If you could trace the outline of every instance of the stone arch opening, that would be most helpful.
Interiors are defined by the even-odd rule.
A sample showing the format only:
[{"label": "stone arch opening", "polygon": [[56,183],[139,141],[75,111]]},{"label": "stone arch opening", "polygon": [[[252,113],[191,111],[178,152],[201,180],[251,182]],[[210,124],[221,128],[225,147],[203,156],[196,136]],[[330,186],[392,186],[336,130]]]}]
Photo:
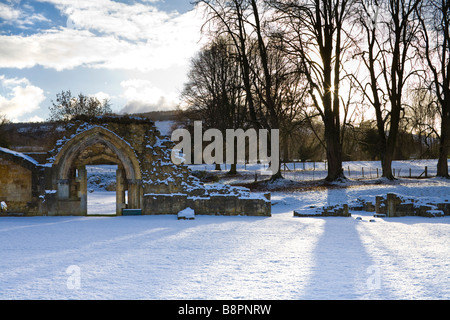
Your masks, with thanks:
[{"label": "stone arch opening", "polygon": [[[75,136],[64,144],[56,156],[53,165],[55,169],[54,183],[56,186],[58,202],[69,202],[65,209],[74,211],[78,214],[83,215],[87,215],[87,176],[86,165],[93,163],[100,164],[117,164],[118,168],[116,172],[116,214],[120,215],[125,207],[132,209],[141,209],[143,197],[142,193],[141,172],[139,162],[133,150],[128,143],[115,133],[102,127],[94,127]],[[128,204],[125,203],[125,191],[128,190]]]}]

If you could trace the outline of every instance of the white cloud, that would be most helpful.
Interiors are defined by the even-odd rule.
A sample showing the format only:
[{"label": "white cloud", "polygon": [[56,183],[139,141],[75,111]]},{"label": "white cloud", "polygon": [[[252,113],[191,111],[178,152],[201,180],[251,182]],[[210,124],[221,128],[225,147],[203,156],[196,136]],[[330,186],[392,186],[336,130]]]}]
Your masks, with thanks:
[{"label": "white cloud", "polygon": [[19,4],[14,2],[9,1],[9,5],[5,3],[0,3],[0,19],[4,20],[4,24],[12,24],[20,28],[28,28],[36,22],[50,21],[41,14],[34,13],[33,7],[27,5],[23,5],[22,8],[15,8]]},{"label": "white cloud", "polygon": [[83,0],[73,1],[49,0],[62,12],[68,17],[67,26],[48,30],[28,36],[14,35],[0,35],[2,46],[0,53],[0,67],[13,68],[26,68],[38,65],[59,70],[70,69],[80,66],[114,69],[135,69],[144,71],[165,68],[175,65],[186,65],[190,58],[200,48],[200,28],[203,17],[194,10],[183,14],[160,11],[151,6],[137,3],[130,5],[108,0]]},{"label": "white cloud", "polygon": [[119,113],[136,113],[160,110],[170,110],[175,108],[179,102],[177,94],[173,93],[167,93],[152,84],[150,81],[141,79],[131,79],[120,82],[124,90],[122,97],[128,101],[125,106]]},{"label": "white cloud", "polygon": [[119,55],[130,49],[129,45],[115,39],[106,37],[98,37],[87,31],[81,31],[65,29],[61,30],[52,30],[45,33],[30,35],[32,36],[0,36],[0,42],[3,44],[0,56],[0,67],[7,67],[26,68],[39,64],[45,67],[52,68],[58,70],[71,69],[78,66],[89,65],[104,63],[108,56],[113,55]]},{"label": "white cloud", "polygon": [[102,91],[98,92],[94,94],[88,95],[94,97],[95,97],[100,101],[102,101],[106,99],[109,100],[111,99],[111,96],[109,94]]},{"label": "white cloud", "polygon": [[10,88],[16,86],[25,85],[29,85],[30,83],[28,79],[24,78],[7,78],[3,75],[0,75],[0,83],[1,83],[3,87]]},{"label": "white cloud", "polygon": [[0,114],[4,114],[7,115],[8,119],[12,121],[18,121],[20,117],[39,109],[40,103],[42,103],[45,99],[44,91],[40,88],[33,85],[25,78],[18,79],[16,78],[7,78],[3,75],[0,75],[0,87],[2,91],[7,93],[4,96],[0,94]]},{"label": "white cloud", "polygon": [[20,10],[15,9],[8,5],[3,3],[0,3],[0,19],[7,20],[7,21],[14,20],[18,19],[21,13]]}]

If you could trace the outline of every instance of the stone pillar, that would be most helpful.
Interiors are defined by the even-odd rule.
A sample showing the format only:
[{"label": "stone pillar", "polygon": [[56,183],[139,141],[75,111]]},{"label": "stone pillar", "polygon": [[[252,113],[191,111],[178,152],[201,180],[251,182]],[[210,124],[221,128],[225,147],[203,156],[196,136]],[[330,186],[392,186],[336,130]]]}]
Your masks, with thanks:
[{"label": "stone pillar", "polygon": [[140,209],[141,205],[141,201],[140,197],[141,193],[141,182],[140,180],[136,180],[132,179],[134,180],[128,180],[128,208],[131,209]]},{"label": "stone pillar", "polygon": [[70,192],[70,188],[69,179],[59,179],[57,183],[57,191],[58,199],[69,199]]},{"label": "stone pillar", "polygon": [[387,195],[387,205],[386,203],[387,209],[387,216],[390,217],[395,217],[396,215],[396,200],[395,202],[396,197],[395,194],[389,193]]},{"label": "stone pillar", "polygon": [[126,207],[125,200],[125,184],[124,186],[125,181],[124,176],[124,172],[122,168],[118,168],[116,171],[116,215],[121,215],[122,213],[122,209]]},{"label": "stone pillar", "polygon": [[376,196],[375,199],[375,213],[382,213],[381,210],[381,205],[382,197],[380,196]]},{"label": "stone pillar", "polygon": [[80,214],[85,215],[87,215],[87,171],[85,166],[81,166],[79,167],[78,168],[78,178],[80,186],[79,192],[80,204]]},{"label": "stone pillar", "polygon": [[133,209],[134,207],[134,200],[133,202],[135,191],[135,184],[131,179],[127,180],[128,192],[128,206],[126,206],[130,209]]}]

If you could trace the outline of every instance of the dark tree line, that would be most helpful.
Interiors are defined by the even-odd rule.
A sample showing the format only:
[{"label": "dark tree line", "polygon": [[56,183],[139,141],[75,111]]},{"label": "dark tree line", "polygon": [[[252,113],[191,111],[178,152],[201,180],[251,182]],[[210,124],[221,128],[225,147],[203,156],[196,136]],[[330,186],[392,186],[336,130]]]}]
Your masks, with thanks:
[{"label": "dark tree line", "polygon": [[[422,136],[436,134],[439,139],[438,175],[448,177],[447,161],[450,147],[450,75],[449,0],[199,0],[207,9],[203,31],[212,40],[193,61],[188,83],[183,95],[190,110],[196,110],[209,126],[219,128],[263,128],[280,130],[281,158],[286,158],[287,147],[298,132],[308,132],[324,148],[328,166],[327,180],[345,179],[342,163],[346,150],[354,142],[356,119],[364,123],[364,113],[373,114],[371,132],[376,134],[376,150],[381,161],[384,177],[393,179],[391,164],[398,151],[398,144],[407,126]],[[441,118],[438,125],[434,121],[437,115]],[[280,172],[272,178],[281,177]]]},{"label": "dark tree line", "polygon": [[[357,140],[362,146],[365,140],[355,134],[356,118],[366,123],[363,112],[373,114],[369,132],[376,144],[371,150],[376,150],[381,161],[384,178],[393,179],[391,163],[399,153],[398,141],[404,137],[406,128],[413,130],[426,141],[434,133],[439,139],[438,175],[448,177],[447,161],[449,152],[450,120],[450,78],[449,0],[198,0],[209,9],[203,29],[212,40],[193,61],[191,73],[183,95],[190,109],[201,113],[201,117],[212,127],[229,128],[245,127],[280,129],[281,145],[280,158],[287,158],[287,146],[292,144],[292,137],[303,131],[312,134],[314,143],[324,148],[328,166],[328,181],[345,178],[342,166],[345,151]],[[440,118],[440,123],[436,124],[436,113]],[[281,177],[280,172],[272,178]]]},{"label": "dark tree line", "polygon": [[[277,35],[277,30],[270,30],[265,14],[268,8],[265,3],[254,1],[200,1],[209,8],[207,20],[204,26],[205,32],[213,34],[211,42],[193,61],[188,83],[183,95],[194,110],[203,110],[203,115],[211,110],[219,108],[219,112],[212,112],[217,117],[239,119],[239,123],[233,122],[234,126],[229,128],[279,129],[282,141],[298,120],[298,114],[304,105],[303,97],[305,90],[301,82],[304,77],[303,73],[293,71],[292,61],[284,53],[284,44]],[[226,56],[214,56],[225,63],[231,62],[235,67],[233,74],[238,76],[234,80],[233,90],[226,90],[227,94],[209,91],[209,102],[217,101],[216,96],[227,97],[226,101],[234,100],[233,105],[238,106],[239,115],[231,116],[226,112],[227,106],[223,104],[207,103],[192,103],[190,97],[198,95],[191,90],[200,91],[195,78],[199,70],[212,74],[216,72],[214,68],[198,68],[199,64],[208,66],[208,61],[204,54],[215,50],[219,45],[228,47],[227,51],[222,49],[219,53],[226,53]],[[276,179],[282,177],[279,169],[271,179]],[[204,118],[206,123],[214,123],[218,120]],[[211,84],[207,84],[208,90],[214,89]],[[220,79],[225,85],[226,79]],[[234,91],[238,92],[232,97]]]}]

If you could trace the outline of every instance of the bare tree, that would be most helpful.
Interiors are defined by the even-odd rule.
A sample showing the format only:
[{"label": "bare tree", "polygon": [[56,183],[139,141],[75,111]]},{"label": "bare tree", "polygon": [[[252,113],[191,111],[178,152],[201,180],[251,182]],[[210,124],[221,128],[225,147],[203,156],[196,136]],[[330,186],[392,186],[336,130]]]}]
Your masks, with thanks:
[{"label": "bare tree", "polygon": [[0,114],[0,147],[8,147],[9,145],[6,138],[4,136],[4,131],[5,125],[10,123],[10,121],[5,114]]},{"label": "bare tree", "polygon": [[422,29],[422,51],[431,74],[430,89],[436,97],[438,102],[441,119],[441,124],[439,154],[437,169],[437,175],[443,177],[449,177],[448,166],[448,158],[450,151],[450,1],[446,0],[427,0],[417,9]]},{"label": "bare tree", "polygon": [[249,14],[248,12],[249,4],[247,0],[234,0],[230,1],[220,0],[196,0],[196,3],[204,3],[208,8],[206,21],[202,28],[204,30],[208,28],[215,38],[218,35],[226,35],[232,42],[236,50],[237,60],[241,69],[241,74],[244,87],[250,120],[255,128],[259,128],[260,124],[258,120],[255,104],[253,100],[252,87],[251,67],[249,62],[251,54],[251,48],[249,48],[249,37],[246,26],[246,22]]},{"label": "bare tree", "polygon": [[406,111],[406,118],[408,121],[408,125],[413,133],[418,137],[419,143],[419,151],[418,156],[421,158],[429,158],[431,157],[436,158],[437,154],[434,149],[435,143],[439,136],[438,122],[440,117],[439,108],[439,104],[436,97],[428,87],[419,87],[411,89],[411,102]]},{"label": "bare tree", "polygon": [[106,99],[102,102],[95,97],[86,96],[81,93],[76,97],[73,96],[70,90],[56,94],[56,102],[52,100],[52,106],[49,107],[50,113],[49,121],[64,121],[66,122],[78,116],[93,117],[103,115],[111,114],[111,108],[109,100]]},{"label": "bare tree", "polygon": [[279,15],[279,21],[284,27],[284,39],[289,49],[287,53],[295,59],[299,67],[305,74],[309,83],[309,93],[314,105],[324,124],[326,153],[328,162],[328,174],[326,179],[330,181],[345,178],[342,166],[342,148],[341,115],[342,99],[340,92],[343,78],[342,71],[343,58],[348,49],[348,40],[350,33],[345,30],[348,26],[347,22],[353,9],[353,0],[347,0],[336,1],[326,0],[273,0],[273,5]]},{"label": "bare tree", "polygon": [[[273,30],[269,28],[271,12],[264,1],[250,0],[200,0],[210,8],[206,25],[211,27],[215,34],[226,34],[234,45],[241,71],[241,75],[247,103],[249,119],[255,129],[263,128],[285,130],[279,124],[286,119],[286,114],[293,114],[285,111],[287,109],[298,108],[300,104],[285,97],[291,91],[290,98],[292,98],[292,92],[299,89],[298,83],[299,75],[287,69],[289,65],[279,48],[279,36],[273,36]],[[283,178],[279,169],[272,175],[271,180]]]},{"label": "bare tree", "polygon": [[[263,45],[257,44],[258,54],[254,55],[255,60],[251,62],[252,68],[254,75],[254,90],[255,94],[254,101],[258,105],[257,109],[261,116],[259,117],[262,127],[267,128],[277,128],[280,132],[280,155],[282,159],[288,160],[288,144],[291,136],[298,128],[304,124],[304,111],[307,107],[307,88],[306,79],[303,72],[301,72],[286,53],[286,48],[279,30],[276,26],[268,29],[266,25],[265,35],[266,39]],[[262,45],[267,59],[261,59],[260,54]],[[281,177],[281,171],[277,175],[273,176],[271,180]],[[271,100],[268,100],[269,95]]]},{"label": "bare tree", "polygon": [[[209,44],[205,46],[191,62],[191,68],[188,74],[188,81],[185,85],[182,95],[184,102],[188,107],[188,111],[204,121],[204,128],[215,128],[220,130],[225,135],[225,129],[243,127],[248,123],[245,96],[242,89],[242,80],[239,65],[236,60],[236,56],[234,48],[229,42],[229,37],[223,36],[214,40]],[[236,163],[232,163],[229,173],[236,173]]]},{"label": "bare tree", "polygon": [[365,97],[374,108],[379,138],[379,146],[383,177],[394,179],[391,166],[395,151],[400,120],[404,113],[403,96],[408,81],[418,71],[414,65],[415,57],[413,48],[419,27],[416,10],[421,0],[360,0],[358,21],[362,29],[364,37],[358,55],[368,71],[368,77],[359,82]]}]

